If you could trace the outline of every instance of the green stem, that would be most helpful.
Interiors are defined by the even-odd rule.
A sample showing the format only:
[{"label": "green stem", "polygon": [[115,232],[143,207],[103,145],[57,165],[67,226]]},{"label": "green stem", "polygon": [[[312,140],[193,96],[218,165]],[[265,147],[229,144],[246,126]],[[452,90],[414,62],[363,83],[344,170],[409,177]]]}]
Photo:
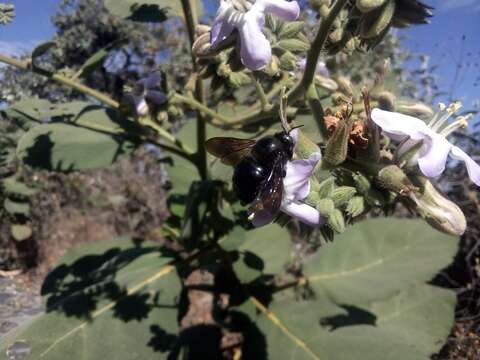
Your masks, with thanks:
[{"label": "green stem", "polygon": [[179,102],[187,105],[191,108],[197,110],[201,112],[209,117],[214,120],[217,119],[221,121],[220,123],[213,121],[213,125],[222,126],[222,123],[227,123],[231,120],[216,111],[211,109],[205,105],[199,102],[194,98],[190,96],[186,96],[176,93],[172,98],[172,102]]},{"label": "green stem", "polygon": [[308,103],[316,122],[323,139],[325,142],[328,138],[328,132],[324,120],[324,110],[319,98],[318,93],[314,84],[312,84],[307,92],[307,97]]},{"label": "green stem", "polygon": [[[108,96],[97,91],[89,87],[79,83],[71,79],[61,75],[57,74],[53,74],[50,78],[54,80],[78,91],[94,98],[107,105],[117,108],[119,107],[119,103]],[[32,70],[27,63],[17,59],[1,54],[0,55],[0,62],[2,62],[26,71],[32,71]]]},{"label": "green stem", "polygon": [[312,44],[307,56],[305,71],[302,78],[292,90],[288,93],[289,103],[291,104],[307,92],[314,79],[316,68],[321,51],[329,34],[329,32],[335,20],[348,0],[337,0],[333,7],[331,9],[327,17],[322,21],[316,36]]},{"label": "green stem", "polygon": [[[206,136],[206,120],[200,110],[197,110],[197,154],[196,152],[197,166],[198,170],[202,179],[208,179],[207,155],[205,146]],[[197,23],[197,16],[195,13],[195,9],[190,0],[181,0],[188,33],[191,47],[195,40],[195,34]],[[197,77],[195,88],[195,99],[201,104],[205,104],[205,97],[204,93],[203,82],[201,78]],[[198,68],[194,54],[191,53],[194,70],[198,73]]]},{"label": "green stem", "polygon": [[[94,98],[105,104],[114,108],[119,108],[119,103],[108,96],[78,82],[74,80],[58,74],[54,74],[48,77],[53,80]],[[192,157],[192,151],[184,144],[164,129],[159,127],[154,127],[160,137],[173,143],[176,147],[176,148],[153,141],[149,140],[148,141],[171,152],[189,159]],[[33,71],[27,63],[23,61],[1,54],[0,55],[0,61],[7,64],[26,71]],[[105,128],[100,131],[109,132]]]},{"label": "green stem", "polygon": [[264,90],[260,82],[256,76],[254,75],[256,74],[251,74],[252,80],[255,86],[258,97],[259,95],[259,100],[261,105],[261,109],[265,111],[266,108],[271,106],[267,98]]}]

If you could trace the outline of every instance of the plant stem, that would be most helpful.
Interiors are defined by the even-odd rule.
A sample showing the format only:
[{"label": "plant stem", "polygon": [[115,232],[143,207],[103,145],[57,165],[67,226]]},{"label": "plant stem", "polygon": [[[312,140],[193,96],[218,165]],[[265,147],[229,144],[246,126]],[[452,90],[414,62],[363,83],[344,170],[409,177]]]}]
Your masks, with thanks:
[{"label": "plant stem", "polygon": [[223,123],[227,123],[231,120],[219,113],[209,108],[205,105],[199,102],[195,98],[188,96],[186,96],[176,93],[172,98],[173,101],[183,103],[190,106],[192,108],[199,111],[213,119],[217,119],[221,121],[221,122],[217,122],[213,121],[213,125],[222,126],[222,121]]},{"label": "plant stem", "polygon": [[[200,110],[197,110],[197,137],[197,154],[196,152],[197,168],[201,177],[204,180],[208,178],[207,156],[205,145],[206,137],[206,120]],[[195,9],[190,0],[181,0],[188,33],[191,47],[195,40],[195,33],[198,19],[195,13]],[[195,88],[195,98],[200,104],[205,105],[205,97],[204,93],[203,82],[201,78],[197,77]],[[194,54],[192,53],[192,61],[194,70],[198,73],[198,68]]]},{"label": "plant stem", "polygon": [[265,110],[266,108],[271,106],[267,98],[263,88],[260,82],[256,76],[254,75],[256,74],[251,74],[252,80],[255,86],[257,94],[258,95],[262,110]]},{"label": "plant stem", "polygon": [[[119,107],[119,103],[108,96],[97,91],[89,87],[79,83],[71,79],[61,75],[57,74],[53,74],[50,78],[54,80],[78,91],[94,98],[107,105],[117,108]],[[2,62],[26,71],[32,71],[29,65],[25,62],[2,54],[0,54],[0,62]]]},{"label": "plant stem", "polygon": [[307,92],[314,79],[316,68],[320,54],[334,21],[348,0],[337,0],[333,7],[331,9],[327,17],[322,21],[316,36],[312,44],[307,56],[305,71],[302,78],[292,90],[288,93],[289,103],[291,104]]},{"label": "plant stem", "polygon": [[[119,108],[119,103],[108,96],[96,90],[82,84],[81,84],[74,80],[58,74],[52,74],[49,78],[53,80],[94,98],[105,104],[114,108]],[[176,148],[153,141],[149,140],[148,141],[171,152],[191,160],[192,152],[188,147],[164,129],[159,127],[154,127],[160,137],[173,143],[176,147]],[[28,64],[29,63],[1,54],[0,55],[0,61],[7,64],[26,71],[30,71],[34,72]],[[107,132],[118,135],[118,133],[110,132],[105,129],[98,129],[96,130]]]}]

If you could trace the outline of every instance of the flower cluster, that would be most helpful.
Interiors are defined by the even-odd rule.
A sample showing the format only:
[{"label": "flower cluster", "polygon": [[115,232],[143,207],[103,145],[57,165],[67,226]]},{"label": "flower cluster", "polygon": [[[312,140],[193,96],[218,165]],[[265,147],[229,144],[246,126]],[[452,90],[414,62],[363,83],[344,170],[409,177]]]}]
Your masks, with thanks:
[{"label": "flower cluster", "polygon": [[271,59],[272,55],[271,45],[263,32],[266,13],[270,13],[288,21],[292,21],[298,18],[300,11],[299,5],[296,1],[276,0],[237,1],[227,0],[221,0],[214,22],[211,29],[211,36],[210,40],[212,49],[218,47],[231,36],[234,31],[238,33],[238,46],[241,62],[248,68],[252,70],[259,70],[267,66]]}]

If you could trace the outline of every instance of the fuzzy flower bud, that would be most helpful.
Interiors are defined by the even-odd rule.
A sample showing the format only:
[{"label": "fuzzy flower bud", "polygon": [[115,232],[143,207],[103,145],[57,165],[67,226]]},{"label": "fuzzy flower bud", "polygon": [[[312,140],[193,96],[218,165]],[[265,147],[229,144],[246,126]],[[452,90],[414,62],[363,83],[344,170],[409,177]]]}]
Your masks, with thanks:
[{"label": "fuzzy flower bud", "polygon": [[461,209],[454,203],[446,198],[435,189],[431,182],[425,179],[421,179],[423,187],[422,191],[417,193],[412,192],[410,198],[414,201],[417,210],[424,219],[433,227],[445,233],[458,236],[462,235],[466,229],[466,219]]}]

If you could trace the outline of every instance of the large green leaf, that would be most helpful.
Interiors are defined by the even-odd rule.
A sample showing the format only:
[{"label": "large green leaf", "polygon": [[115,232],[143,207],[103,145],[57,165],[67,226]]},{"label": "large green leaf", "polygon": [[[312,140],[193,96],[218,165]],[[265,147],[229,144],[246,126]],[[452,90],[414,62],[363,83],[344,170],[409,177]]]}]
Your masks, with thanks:
[{"label": "large green leaf", "polygon": [[[293,291],[279,292],[275,295],[266,288],[251,297],[239,308],[248,318],[243,352],[247,358],[331,359],[340,360],[360,359],[365,360],[428,360],[432,354],[439,351],[449,333],[453,323],[455,306],[455,292],[425,284],[440,270],[450,263],[456,251],[458,239],[441,234],[418,220],[374,219],[357,224],[330,244],[324,246],[309,261],[304,269],[306,287],[300,287],[304,292]],[[301,294],[307,298],[303,302]]]},{"label": "large green leaf", "polygon": [[62,104],[64,111],[73,111],[78,111],[68,123],[60,122],[39,125],[32,128],[22,136],[17,146],[17,154],[22,161],[29,165],[50,170],[65,171],[89,169],[107,166],[114,162],[120,155],[133,152],[138,144],[128,139],[128,136],[137,132],[134,124],[120,117],[117,112],[112,109],[78,103]]},{"label": "large green leaf", "polygon": [[292,252],[291,237],[288,231],[276,224],[266,226],[246,232],[246,239],[237,249],[234,253],[238,258],[233,265],[236,274],[240,281],[247,283],[252,281],[262,275],[274,275],[280,273],[291,258]]},{"label": "large green leaf", "polygon": [[335,241],[322,247],[316,255],[311,258],[305,266],[304,271],[311,287],[321,296],[326,296],[339,303],[348,303],[354,300],[358,302],[366,302],[387,297],[413,284],[428,281],[440,270],[448,265],[452,260],[457,250],[458,238],[443,234],[433,229],[421,220],[391,219],[375,219],[364,221],[352,227],[345,233],[336,237]]},{"label": "large green leaf", "polygon": [[[267,353],[269,359],[316,360],[429,360],[431,355],[439,351],[448,335],[454,319],[455,295],[453,291],[438,288],[428,285],[420,285],[403,290],[387,300],[374,302],[365,307],[355,303],[337,305],[323,297],[313,301],[274,301],[268,310],[252,297],[244,309],[264,336],[264,346],[251,347],[247,342],[243,353],[250,358],[258,358],[258,354]],[[259,309],[261,315],[255,315]]]},{"label": "large green leaf", "polygon": [[140,246],[129,239],[119,239],[112,241],[99,242],[89,246],[80,248],[70,253],[53,272],[48,275],[41,291],[47,298],[47,313],[37,316],[30,325],[10,334],[0,342],[3,354],[16,341],[25,342],[31,349],[31,354],[26,359],[70,359],[95,360],[103,358],[120,360],[143,359],[166,359],[169,351],[172,351],[177,339],[178,296],[181,286],[174,266],[168,264],[172,260],[164,255],[155,244],[145,243]]},{"label": "large green leaf", "polygon": [[[182,0],[105,0],[105,7],[113,14],[120,17],[130,19],[135,21],[154,22],[164,21],[166,17],[173,16],[183,16]],[[202,8],[202,2],[199,0],[195,0],[190,2],[196,5],[196,14],[201,16]]]}]

